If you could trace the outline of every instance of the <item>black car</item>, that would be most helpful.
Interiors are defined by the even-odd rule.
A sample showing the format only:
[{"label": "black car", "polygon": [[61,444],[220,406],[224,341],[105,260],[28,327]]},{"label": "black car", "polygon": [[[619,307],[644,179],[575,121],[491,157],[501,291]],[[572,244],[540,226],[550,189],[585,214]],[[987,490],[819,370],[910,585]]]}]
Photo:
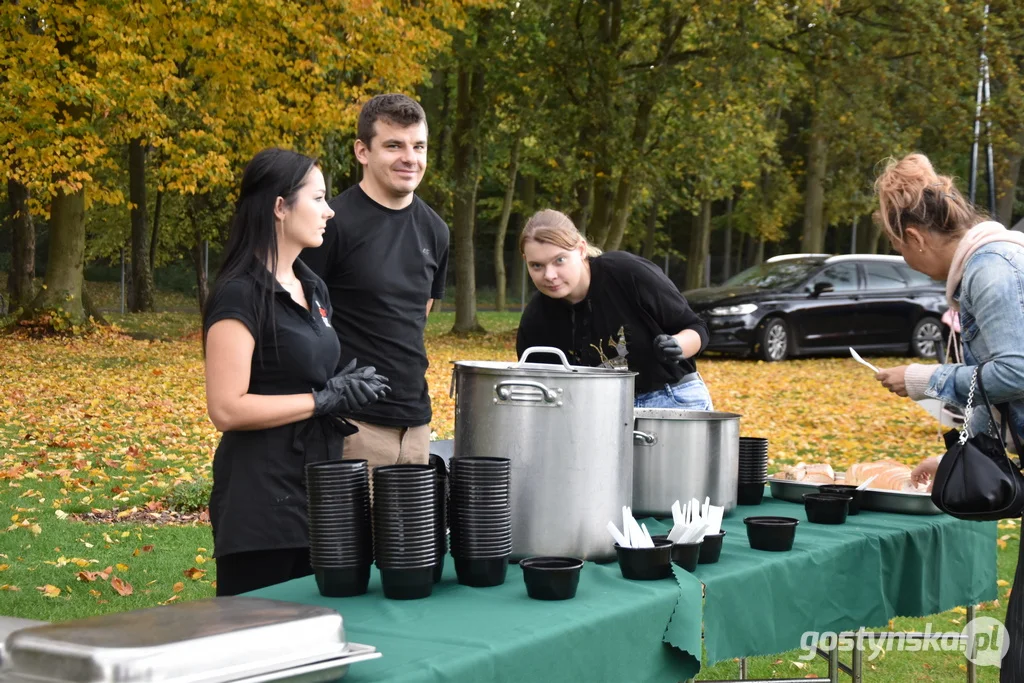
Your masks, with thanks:
[{"label": "black car", "polygon": [[943,284],[909,268],[900,256],[796,254],[775,257],[734,276],[721,286],[682,292],[692,308],[707,322],[710,335],[708,350],[756,355],[767,361],[780,361],[792,356],[842,352],[848,354],[848,347],[870,352],[909,353],[925,359],[938,357],[947,329],[940,319],[947,308]]}]

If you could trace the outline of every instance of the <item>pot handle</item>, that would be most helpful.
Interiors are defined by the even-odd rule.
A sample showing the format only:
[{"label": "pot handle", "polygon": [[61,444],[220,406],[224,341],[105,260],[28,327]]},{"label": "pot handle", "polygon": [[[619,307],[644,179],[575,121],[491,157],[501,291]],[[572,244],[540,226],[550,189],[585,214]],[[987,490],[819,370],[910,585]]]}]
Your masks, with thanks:
[{"label": "pot handle", "polygon": [[512,392],[512,387],[517,386],[533,388],[541,392],[543,397],[543,401],[549,404],[556,404],[558,401],[558,395],[556,391],[551,389],[539,382],[531,380],[519,379],[500,381],[495,386],[496,396],[503,401],[508,401],[513,399]]},{"label": "pot handle", "polygon": [[516,367],[523,365],[526,361],[529,355],[533,353],[551,353],[557,355],[561,361],[564,369],[571,372],[577,372],[569,364],[565,355],[562,350],[555,347],[543,346],[531,347],[525,350],[517,363]]},{"label": "pot handle", "polygon": [[633,430],[634,445],[654,446],[657,442],[657,435],[652,434],[637,430]]}]

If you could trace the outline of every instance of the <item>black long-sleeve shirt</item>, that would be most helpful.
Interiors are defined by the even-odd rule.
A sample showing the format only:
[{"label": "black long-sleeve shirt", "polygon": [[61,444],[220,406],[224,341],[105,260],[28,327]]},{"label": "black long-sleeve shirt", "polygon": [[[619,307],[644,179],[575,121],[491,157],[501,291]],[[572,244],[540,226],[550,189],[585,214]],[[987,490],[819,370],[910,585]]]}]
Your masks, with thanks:
[{"label": "black long-sleeve shirt", "polygon": [[[635,393],[642,394],[678,382],[683,376],[697,369],[693,357],[676,364],[664,364],[656,358],[653,345],[655,337],[661,334],[675,335],[685,329],[693,329],[701,337],[701,351],[709,341],[706,323],[691,310],[685,299],[668,277],[652,262],[630,253],[618,251],[606,253],[590,259],[591,283],[586,297],[574,306],[563,299],[553,299],[539,292],[531,299],[523,314],[517,336],[517,351],[520,356],[531,346],[551,346],[561,349],[573,365],[617,367],[627,366],[638,374],[635,383]],[[559,362],[552,354],[531,354],[529,362]]]}]

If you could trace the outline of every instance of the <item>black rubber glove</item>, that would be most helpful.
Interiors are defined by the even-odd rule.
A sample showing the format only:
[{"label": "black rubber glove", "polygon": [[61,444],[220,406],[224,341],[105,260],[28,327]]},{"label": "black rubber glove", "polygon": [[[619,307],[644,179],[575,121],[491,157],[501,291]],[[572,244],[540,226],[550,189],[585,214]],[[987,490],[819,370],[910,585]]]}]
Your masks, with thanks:
[{"label": "black rubber glove", "polygon": [[676,339],[672,336],[666,334],[662,334],[655,337],[653,346],[655,356],[661,363],[673,364],[678,363],[684,359],[683,351]]},{"label": "black rubber glove", "polygon": [[377,374],[373,366],[356,368],[356,361],[352,360],[344,369],[330,379],[322,390],[314,390],[314,417],[342,413],[356,413],[385,396],[390,389],[387,378]]}]

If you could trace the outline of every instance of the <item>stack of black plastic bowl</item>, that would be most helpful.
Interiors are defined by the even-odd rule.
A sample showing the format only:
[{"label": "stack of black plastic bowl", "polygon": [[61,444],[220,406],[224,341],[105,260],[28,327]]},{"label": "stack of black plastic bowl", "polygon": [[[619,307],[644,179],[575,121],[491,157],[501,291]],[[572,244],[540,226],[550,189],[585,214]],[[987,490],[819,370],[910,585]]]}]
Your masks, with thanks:
[{"label": "stack of black plastic bowl", "polygon": [[380,573],[383,593],[389,599],[415,599],[428,597],[432,593],[438,550],[437,520],[439,504],[436,468],[426,465],[394,465],[378,467],[373,472],[373,513],[374,557]]},{"label": "stack of black plastic bowl", "polygon": [[367,590],[373,556],[369,488],[369,472],[366,460],[343,460],[309,464],[306,468],[308,520],[309,524],[310,558],[320,593],[327,597],[343,597],[364,594]]},{"label": "stack of black plastic bowl", "polygon": [[447,464],[441,456],[434,454],[429,455],[429,464],[435,471],[438,496],[438,507],[436,517],[437,550],[436,563],[434,567],[434,582],[438,583],[442,579],[445,558],[448,548],[448,472]]},{"label": "stack of black plastic bowl", "polygon": [[511,462],[506,458],[479,457],[458,457],[451,460],[450,522],[451,536],[451,549],[459,584],[478,587],[496,586],[504,583],[512,546],[511,509],[510,504]]},{"label": "stack of black plastic bowl", "polygon": [[767,438],[751,437],[739,437],[739,468],[737,498],[737,505],[757,505],[761,503],[767,478],[768,442]]}]

